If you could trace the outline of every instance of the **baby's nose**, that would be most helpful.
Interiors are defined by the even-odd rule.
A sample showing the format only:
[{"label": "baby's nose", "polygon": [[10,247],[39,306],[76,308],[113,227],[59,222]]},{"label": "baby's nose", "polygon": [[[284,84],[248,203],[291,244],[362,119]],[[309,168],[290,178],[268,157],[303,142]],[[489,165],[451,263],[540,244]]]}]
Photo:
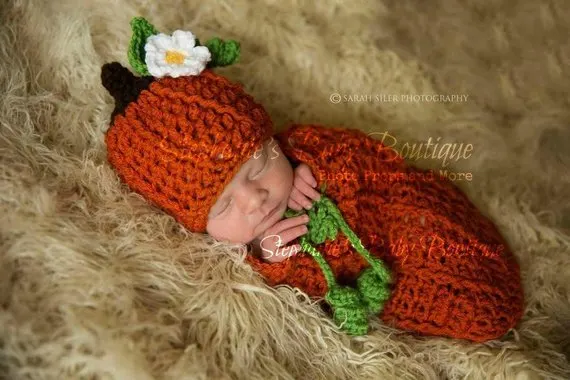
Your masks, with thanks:
[{"label": "baby's nose", "polygon": [[264,189],[253,186],[250,186],[240,193],[240,195],[238,198],[239,205],[244,214],[248,215],[258,210],[262,206],[266,199],[268,195],[268,191]]}]

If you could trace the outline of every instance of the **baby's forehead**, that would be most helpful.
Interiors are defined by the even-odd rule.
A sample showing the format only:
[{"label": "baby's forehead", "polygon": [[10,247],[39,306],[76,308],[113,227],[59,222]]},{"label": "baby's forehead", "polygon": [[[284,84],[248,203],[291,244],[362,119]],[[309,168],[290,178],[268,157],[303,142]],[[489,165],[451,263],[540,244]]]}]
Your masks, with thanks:
[{"label": "baby's forehead", "polygon": [[274,143],[275,145],[276,141],[273,136],[270,136],[270,137],[263,141],[263,142],[260,146],[252,155],[252,157],[257,157],[256,154],[257,153],[258,154],[264,150],[270,148]]},{"label": "baby's forehead", "polygon": [[265,146],[271,145],[278,142],[276,140],[273,136],[270,136],[263,142],[262,147],[267,147]]}]

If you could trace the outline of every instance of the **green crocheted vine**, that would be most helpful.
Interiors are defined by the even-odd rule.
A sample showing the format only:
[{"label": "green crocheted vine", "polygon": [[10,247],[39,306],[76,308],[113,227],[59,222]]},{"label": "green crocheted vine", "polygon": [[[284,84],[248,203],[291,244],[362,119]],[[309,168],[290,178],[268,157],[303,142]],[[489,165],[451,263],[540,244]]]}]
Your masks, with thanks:
[{"label": "green crocheted vine", "polygon": [[[313,203],[313,207],[307,211],[309,215],[308,232],[300,238],[301,251],[310,254],[315,260],[323,272],[328,285],[328,291],[324,298],[333,309],[333,317],[335,321],[344,330],[351,335],[362,335],[368,332],[368,314],[376,314],[381,311],[385,302],[390,296],[391,273],[382,260],[376,258],[371,255],[345,221],[336,205],[324,193],[325,187],[321,187],[321,199]],[[345,234],[353,247],[370,265],[357,279],[357,289],[341,286],[337,283],[332,270],[320,252],[313,245],[321,244],[328,239],[335,240],[339,230]],[[284,215],[288,218],[300,215],[304,212],[288,209]]]},{"label": "green crocheted vine", "polygon": [[[159,34],[156,28],[143,17],[134,17],[130,23],[132,31],[132,36],[129,44],[128,55],[129,63],[135,72],[141,75],[146,76],[150,75],[145,59],[145,45],[149,37],[153,35]],[[213,37],[202,46],[206,46],[210,52],[211,58],[207,65],[208,68],[227,66],[237,62],[240,55],[240,44],[234,40],[229,40],[225,41],[217,37]],[[196,46],[200,46],[200,40],[196,38]]]}]

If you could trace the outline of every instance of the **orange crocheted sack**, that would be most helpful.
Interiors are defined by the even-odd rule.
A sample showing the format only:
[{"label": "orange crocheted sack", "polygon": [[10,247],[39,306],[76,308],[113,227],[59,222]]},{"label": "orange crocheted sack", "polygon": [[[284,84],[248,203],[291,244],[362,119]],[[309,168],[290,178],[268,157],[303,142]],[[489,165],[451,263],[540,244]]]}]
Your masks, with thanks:
[{"label": "orange crocheted sack", "polygon": [[[310,125],[294,125],[275,136],[282,150],[293,164],[304,162],[311,168],[319,187],[327,183],[326,193],[337,205],[347,223],[372,255],[388,264],[392,272],[391,296],[384,304],[380,316],[384,322],[395,327],[423,334],[465,339],[480,342],[501,337],[517,324],[523,313],[524,299],[518,263],[494,224],[480,212],[454,184],[430,171],[407,166],[402,157],[379,141],[358,130]],[[326,277],[311,255],[299,254],[279,263],[268,263],[249,255],[248,262],[263,275],[270,285],[286,284],[300,289],[314,297],[324,297],[328,290]],[[328,240],[316,247],[323,255],[339,283],[352,285],[369,265],[343,235],[334,240]]]}]

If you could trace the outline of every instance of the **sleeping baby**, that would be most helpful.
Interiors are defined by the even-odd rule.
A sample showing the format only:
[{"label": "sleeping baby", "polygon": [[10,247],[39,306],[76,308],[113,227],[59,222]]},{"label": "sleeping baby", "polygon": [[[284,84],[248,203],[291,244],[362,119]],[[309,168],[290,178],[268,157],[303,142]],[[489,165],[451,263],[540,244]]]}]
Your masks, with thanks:
[{"label": "sleeping baby", "polygon": [[269,262],[279,262],[299,252],[301,248],[299,244],[285,246],[308,231],[309,214],[305,214],[290,218],[283,217],[287,208],[298,210],[311,208],[313,200],[320,200],[320,193],[315,189],[317,182],[306,164],[302,163],[293,170],[292,165],[282,152],[276,139],[272,137],[265,141],[247,162],[243,164],[211,208],[208,217],[207,232],[216,239],[239,243],[249,244],[253,254]]},{"label": "sleeping baby", "polygon": [[367,317],[376,316],[390,326],[420,334],[466,339],[478,342],[499,338],[516,325],[523,312],[523,294],[518,263],[497,229],[452,182],[431,172],[407,165],[401,156],[378,140],[356,129],[297,123],[276,134],[267,112],[239,85],[212,71],[212,67],[230,65],[239,56],[239,44],[214,38],[202,44],[190,32],[176,31],[171,37],[157,32],[146,20],[137,17],[131,22],[133,37],[129,51],[129,62],[140,77],[116,62],[103,65],[101,77],[104,86],[115,99],[115,107],[105,139],[110,164],[128,187],[173,217],[190,231],[208,234],[221,241],[249,245],[247,261],[272,286],[286,284],[298,288],[313,298],[324,298],[331,307],[336,321],[351,335],[367,333]]}]

